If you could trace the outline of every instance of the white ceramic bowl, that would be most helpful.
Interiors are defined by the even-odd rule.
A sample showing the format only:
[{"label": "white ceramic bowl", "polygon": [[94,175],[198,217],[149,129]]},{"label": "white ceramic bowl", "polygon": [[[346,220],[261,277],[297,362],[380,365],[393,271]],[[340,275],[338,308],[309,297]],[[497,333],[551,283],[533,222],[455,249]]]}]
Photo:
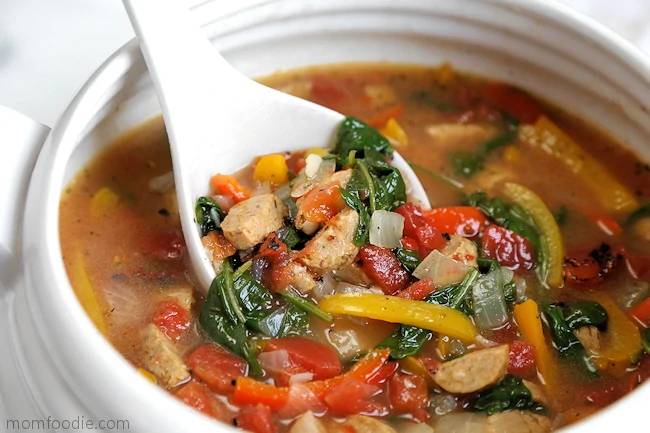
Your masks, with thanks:
[{"label": "white ceramic bowl", "polygon": [[[448,0],[322,0],[280,1],[242,0],[234,2],[209,1],[194,9],[197,17],[225,56],[244,73],[254,76],[306,65],[355,61],[392,61],[436,65],[449,60],[456,68],[518,84],[551,100],[614,133],[646,158],[650,157],[650,120],[645,103],[650,100],[650,64],[647,58],[622,39],[589,20],[561,6],[547,1],[495,2]],[[0,231],[0,258],[3,268],[1,282],[6,289],[0,307],[0,389],[6,418],[22,421],[43,420],[45,426],[78,429],[80,422],[127,420],[132,432],[229,431],[174,400],[170,395],[143,379],[99,334],[81,308],[65,274],[59,245],[58,218],[60,193],[70,178],[102,147],[130,127],[159,114],[158,104],[136,42],[131,42],[114,54],[88,81],[49,134],[30,178],[34,155],[39,152],[43,129],[18,116],[14,125],[16,147],[23,138],[25,145],[13,161],[2,161],[13,181],[3,195],[6,220],[18,224],[25,210],[21,236],[10,230]],[[645,425],[650,388],[648,383],[620,401],[567,431],[614,431],[624,425]],[[29,181],[29,192],[25,209],[22,200]]]}]

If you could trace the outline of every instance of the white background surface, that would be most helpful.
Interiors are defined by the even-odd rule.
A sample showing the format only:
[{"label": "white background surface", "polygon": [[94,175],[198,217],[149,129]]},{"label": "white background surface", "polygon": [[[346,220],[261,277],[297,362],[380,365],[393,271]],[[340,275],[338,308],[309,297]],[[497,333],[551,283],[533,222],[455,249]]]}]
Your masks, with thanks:
[{"label": "white background surface", "polygon": [[[133,33],[120,0],[0,0],[0,103],[23,113],[46,125],[52,125],[78,89],[103,60],[132,37]],[[560,0],[566,4],[579,10],[606,25],[650,53],[650,0]]]}]

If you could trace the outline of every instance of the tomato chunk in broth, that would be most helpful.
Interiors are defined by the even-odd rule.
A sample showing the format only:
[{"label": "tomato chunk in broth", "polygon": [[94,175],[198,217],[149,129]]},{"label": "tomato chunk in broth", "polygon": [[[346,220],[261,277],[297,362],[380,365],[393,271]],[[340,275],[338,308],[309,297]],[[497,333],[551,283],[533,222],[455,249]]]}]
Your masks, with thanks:
[{"label": "tomato chunk in broth", "polygon": [[[206,250],[218,275],[206,295],[196,287],[180,228],[169,153],[161,118],[142,125],[110,145],[71,182],[61,200],[60,228],[62,253],[72,285],[92,321],[132,365],[183,403],[217,420],[255,433],[440,431],[450,429],[506,433],[524,424],[530,433],[542,433],[575,423],[631,392],[650,376],[650,167],[605,132],[516,87],[457,72],[448,64],[433,68],[387,64],[323,66],[263,78],[262,83],[345,113],[334,150],[306,140],[304,151],[259,156],[238,173],[217,173],[206,181],[206,196],[197,199],[196,218]],[[402,175],[390,162],[394,150],[409,160],[428,193],[433,209],[423,209],[410,196]]]}]

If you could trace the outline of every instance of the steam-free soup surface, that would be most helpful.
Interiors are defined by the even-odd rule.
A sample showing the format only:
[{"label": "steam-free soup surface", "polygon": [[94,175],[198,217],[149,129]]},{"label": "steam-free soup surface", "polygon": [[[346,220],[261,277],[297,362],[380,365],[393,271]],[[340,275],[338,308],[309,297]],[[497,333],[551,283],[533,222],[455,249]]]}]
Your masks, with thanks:
[{"label": "steam-free soup surface", "polygon": [[[193,278],[180,228],[166,135],[160,118],[143,125],[111,144],[70,183],[61,202],[60,228],[65,265],[76,293],[95,325],[142,375],[204,414],[254,432],[351,431],[359,432],[423,431],[544,432],[574,423],[634,390],[650,373],[648,331],[650,320],[650,222],[648,166],[604,132],[511,86],[456,73],[448,64],[435,68],[375,64],[308,69],[269,77],[263,83],[350,115],[342,126],[337,149],[329,152],[306,148],[324,146],[305,140],[306,151],[257,158],[239,173],[220,173],[208,180],[197,218],[204,235],[204,244],[221,276],[205,297]],[[424,210],[399,191],[391,194],[390,148],[409,160],[425,187],[434,210]],[[343,135],[360,130],[375,150],[346,151]],[[379,231],[358,225],[365,215],[374,222],[380,208],[386,217]],[[413,318],[421,308],[427,318],[441,312],[443,319],[419,321]]]}]

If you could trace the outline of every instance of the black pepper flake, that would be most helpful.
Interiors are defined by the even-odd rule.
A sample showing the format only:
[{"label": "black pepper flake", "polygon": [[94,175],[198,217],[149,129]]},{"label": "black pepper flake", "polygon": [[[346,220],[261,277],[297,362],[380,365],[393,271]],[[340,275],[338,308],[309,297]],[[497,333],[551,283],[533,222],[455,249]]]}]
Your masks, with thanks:
[{"label": "black pepper flake", "polygon": [[162,209],[158,210],[158,214],[159,214],[166,217],[170,216],[170,215],[169,211],[165,208],[160,208]]},{"label": "black pepper flake", "polygon": [[443,238],[447,240],[448,241],[452,240],[451,239],[451,237],[450,237],[449,233],[442,233]]}]

